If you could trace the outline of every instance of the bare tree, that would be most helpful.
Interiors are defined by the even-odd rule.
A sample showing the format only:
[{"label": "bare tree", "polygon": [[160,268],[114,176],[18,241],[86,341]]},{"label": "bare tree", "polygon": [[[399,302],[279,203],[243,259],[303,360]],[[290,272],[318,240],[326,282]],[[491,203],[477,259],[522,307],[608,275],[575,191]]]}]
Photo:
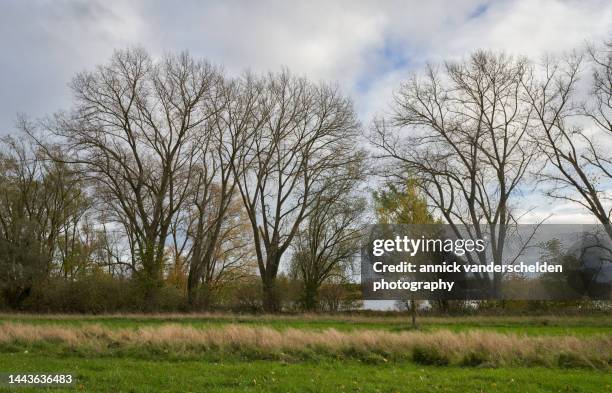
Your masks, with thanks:
[{"label": "bare tree", "polygon": [[147,297],[152,297],[161,284],[165,247],[173,218],[187,198],[189,181],[197,155],[193,154],[198,133],[215,111],[209,102],[214,98],[220,77],[216,69],[206,62],[193,60],[189,55],[168,56],[155,63],[141,48],[116,52],[109,63],[97,67],[95,71],[79,74],[72,83],[76,106],[72,114],[58,116],[51,130],[62,142],[70,162],[80,164],[94,185],[97,201],[112,214],[111,218],[122,226],[128,240],[132,258],[129,267],[142,281]]},{"label": "bare tree", "polygon": [[293,246],[292,264],[291,268],[294,274],[303,284],[303,291],[302,304],[305,310],[314,311],[318,305],[318,290],[324,282],[334,275],[344,277],[352,271],[354,259],[359,250],[364,228],[363,217],[367,204],[365,199],[356,195],[360,183],[363,179],[364,171],[357,166],[350,166],[338,171],[332,181],[333,185],[326,187],[327,191],[316,195],[316,201],[310,214],[297,234]]},{"label": "bare tree", "polygon": [[72,258],[80,250],[80,221],[87,206],[84,200],[83,189],[80,178],[72,169],[61,163],[50,162],[24,131],[33,125],[22,119],[18,125],[22,134],[18,137],[5,137],[0,140],[0,252],[1,290],[12,306],[17,307],[28,295],[33,285],[48,278],[53,274],[65,272]]},{"label": "bare tree", "polygon": [[[208,120],[206,128],[199,137],[197,146],[199,157],[192,175],[192,192],[189,200],[186,236],[190,241],[189,258],[188,295],[190,304],[201,303],[207,305],[211,300],[206,298],[198,300],[198,293],[208,297],[225,275],[234,273],[249,264],[248,252],[244,249],[250,245],[250,236],[244,236],[241,220],[243,209],[236,204],[239,197],[236,192],[236,177],[240,176],[242,169],[237,165],[245,140],[257,127],[251,124],[251,113],[258,104],[258,93],[250,85],[248,80],[225,81],[216,98],[212,103],[216,114]],[[233,253],[222,252],[223,247],[230,243]],[[220,258],[220,251],[228,258]],[[245,258],[235,258],[238,254]]]},{"label": "bare tree", "polygon": [[[533,109],[523,101],[523,91],[530,78],[530,67],[525,59],[515,59],[506,55],[478,51],[462,62],[446,62],[443,67],[429,66],[423,77],[414,76],[402,85],[395,98],[396,103],[390,120],[377,122],[371,140],[381,151],[380,157],[389,159],[394,167],[388,175],[400,177],[418,176],[420,186],[435,208],[460,237],[467,235],[473,238],[489,238],[495,264],[502,264],[505,239],[517,218],[513,215],[512,202],[524,182],[528,168],[534,163],[535,150],[528,142],[527,133]],[[494,290],[500,287],[501,275],[495,273],[492,282]],[[479,260],[470,263],[485,263],[485,255],[479,255]],[[478,276],[486,282],[490,279],[486,276]]]},{"label": "bare tree", "polygon": [[249,75],[244,78],[253,80],[248,84],[259,93],[258,106],[251,111],[253,131],[243,145],[239,160],[234,167],[238,188],[251,224],[256,254],[263,287],[265,311],[277,311],[279,306],[275,285],[276,278],[283,254],[289,247],[301,224],[311,212],[316,200],[315,195],[323,190],[336,169],[344,166],[355,160],[354,147],[359,128],[350,100],[341,95],[338,89],[323,85],[315,85],[304,79],[293,77],[287,71],[257,79]]},{"label": "bare tree", "polygon": [[[612,181],[612,155],[609,148],[612,141],[612,44],[608,43],[603,49],[590,48],[587,57],[583,54],[574,54],[561,59],[547,58],[540,71],[540,79],[534,82],[534,88],[530,89],[528,99],[535,111],[537,122],[534,127],[534,140],[547,160],[547,169],[539,173],[540,177],[552,185],[547,194],[553,198],[572,202],[584,207],[603,225],[606,232],[612,239],[612,232],[610,196],[608,191]],[[580,77],[587,64],[592,70],[591,88],[584,97],[580,97]]]}]

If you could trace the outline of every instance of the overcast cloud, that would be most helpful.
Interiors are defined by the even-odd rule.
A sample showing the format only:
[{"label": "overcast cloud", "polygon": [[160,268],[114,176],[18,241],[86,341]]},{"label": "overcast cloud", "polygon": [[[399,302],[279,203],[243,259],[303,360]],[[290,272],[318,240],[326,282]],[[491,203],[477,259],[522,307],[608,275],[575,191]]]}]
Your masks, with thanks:
[{"label": "overcast cloud", "polygon": [[489,48],[534,56],[583,44],[585,40],[600,41],[612,34],[612,1],[449,1],[445,2],[369,1],[317,1],[302,2],[280,1],[42,1],[4,0],[0,6],[0,41],[2,49],[0,64],[0,133],[10,132],[19,111],[37,117],[69,106],[71,95],[66,85],[75,73],[107,60],[114,49],[141,44],[156,56],[168,51],[186,50],[224,66],[228,72],[277,70],[283,66],[312,78],[335,81],[354,98],[356,106],[364,121],[384,107],[398,81],[427,62],[461,56],[477,48]]},{"label": "overcast cloud", "polygon": [[224,66],[229,73],[236,74],[248,69],[255,71],[277,70],[283,66],[314,79],[337,81],[346,93],[352,96],[363,122],[367,124],[372,115],[384,109],[399,81],[428,62],[464,56],[474,49],[486,48],[537,57],[547,52],[556,52],[583,45],[587,41],[600,42],[612,36],[612,2],[603,0],[579,1],[432,1],[179,1],[43,1],[3,0],[0,6],[0,135],[11,132],[18,112],[37,118],[70,107],[69,80],[78,72],[106,61],[115,49],[137,45],[145,47],[155,56],[171,51],[188,50],[191,54]]}]

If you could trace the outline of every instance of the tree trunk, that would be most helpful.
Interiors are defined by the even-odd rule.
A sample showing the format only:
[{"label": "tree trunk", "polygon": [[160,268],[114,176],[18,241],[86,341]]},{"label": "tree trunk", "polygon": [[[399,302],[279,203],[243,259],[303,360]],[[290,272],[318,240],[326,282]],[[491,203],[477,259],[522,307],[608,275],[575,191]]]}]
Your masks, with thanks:
[{"label": "tree trunk", "polygon": [[213,291],[209,282],[203,282],[199,287],[197,292],[196,299],[196,306],[200,309],[206,310],[210,310],[213,303]]},{"label": "tree trunk", "polygon": [[160,284],[158,281],[150,277],[143,275],[141,278],[141,283],[143,290],[144,302],[143,307],[143,311],[147,312],[151,312],[157,310],[158,303]]},{"label": "tree trunk", "polygon": [[144,297],[144,311],[153,311],[157,309],[160,288],[163,286],[163,281],[161,269],[161,264],[156,261],[152,256],[147,262],[143,261],[143,269],[139,275]]},{"label": "tree trunk", "polygon": [[304,292],[302,302],[303,310],[309,312],[315,312],[318,308],[318,303],[317,298],[318,292],[318,288],[316,285],[309,283],[304,283]]},{"label": "tree trunk", "polygon": [[197,282],[195,278],[195,275],[191,272],[191,268],[190,270],[190,274],[188,275],[187,284],[187,294],[189,307],[194,308],[196,307],[197,301]]},{"label": "tree trunk", "polygon": [[416,321],[416,302],[412,297],[410,301],[411,318],[412,328],[415,329],[416,329],[417,326]]},{"label": "tree trunk", "polygon": [[156,253],[158,247],[155,242],[151,240],[147,240],[144,244],[143,249],[139,250],[139,255],[142,268],[138,275],[144,297],[144,311],[152,311],[156,309],[159,295],[159,290],[163,285],[163,276],[162,272],[163,258],[161,253]]},{"label": "tree trunk", "polygon": [[278,293],[276,285],[276,277],[270,277],[266,274],[263,278],[263,308],[266,313],[275,313],[280,311],[280,307]]},{"label": "tree trunk", "polygon": [[498,272],[495,272],[493,278],[493,297],[497,300],[503,300],[502,297],[502,274]]}]

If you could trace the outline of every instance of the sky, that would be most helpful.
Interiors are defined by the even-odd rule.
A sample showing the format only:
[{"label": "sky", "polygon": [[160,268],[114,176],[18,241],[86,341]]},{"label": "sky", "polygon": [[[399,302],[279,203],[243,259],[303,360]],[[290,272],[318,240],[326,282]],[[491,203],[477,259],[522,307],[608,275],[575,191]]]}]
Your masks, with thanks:
[{"label": "sky", "polygon": [[[556,53],[591,42],[599,43],[612,37],[612,1],[595,0],[581,1],[532,0],[500,1],[237,1],[125,1],[103,0],[83,1],[1,0],[0,5],[0,112],[0,135],[12,132],[18,113],[38,118],[69,107],[72,97],[67,85],[75,74],[107,61],[115,50],[133,46],[142,46],[155,57],[171,52],[187,51],[221,66],[230,74],[238,74],[246,70],[258,72],[277,71],[283,67],[314,80],[336,82],[352,99],[362,121],[366,126],[374,115],[384,113],[398,84],[412,72],[417,72],[427,63],[460,58],[477,49],[501,50],[538,59],[546,53]],[[557,204],[551,207],[573,220],[583,220],[584,216],[573,207]]]}]

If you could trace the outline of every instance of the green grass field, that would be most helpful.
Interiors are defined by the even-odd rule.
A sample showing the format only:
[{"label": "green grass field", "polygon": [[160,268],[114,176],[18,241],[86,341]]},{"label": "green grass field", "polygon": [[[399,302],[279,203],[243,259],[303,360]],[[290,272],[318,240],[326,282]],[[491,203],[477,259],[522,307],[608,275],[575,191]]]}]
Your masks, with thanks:
[{"label": "green grass field", "polygon": [[[58,358],[29,354],[11,354],[0,357],[0,369],[39,372],[71,372],[77,375],[78,383],[74,389],[47,389],[53,392],[80,390],[95,392],[334,392],[596,392],[612,392],[612,375],[600,371],[533,368],[514,368],[492,369],[446,367],[423,367],[408,363],[377,365],[370,365],[352,361],[339,361],[284,363],[272,361],[257,361],[251,362],[153,361],[134,359]],[[38,391],[20,388],[19,392]]]},{"label": "green grass field", "polygon": [[[612,392],[612,374],[609,367],[561,366],[518,366],[482,367],[450,365],[446,366],[428,366],[406,359],[389,360],[379,357],[374,359],[328,355],[307,357],[303,359],[259,356],[242,356],[238,353],[218,353],[214,350],[207,350],[197,356],[173,356],[162,351],[95,351],[60,349],[60,343],[53,340],[42,345],[2,345],[0,355],[0,372],[74,373],[78,384],[68,389],[48,388],[50,392],[73,391],[112,392],[606,392]],[[332,328],[341,332],[378,331],[399,332],[408,331],[408,321],[405,317],[256,316],[204,315],[174,315],[138,316],[131,315],[111,316],[48,316],[0,315],[0,323],[31,325],[42,327],[68,327],[75,329],[97,326],[112,330],[163,327],[170,323],[206,330],[229,326],[270,327],[279,331],[294,329],[315,332]],[[428,334],[439,331],[462,332],[482,331],[530,337],[551,337],[555,340],[570,336],[612,340],[612,317],[603,315],[584,317],[496,317],[420,318],[420,329]],[[27,392],[40,390],[20,387],[16,390],[5,387],[0,392]]]},{"label": "green grass field", "polygon": [[[182,324],[202,328],[232,324],[243,324],[249,326],[266,326],[281,330],[289,328],[306,329],[325,329],[332,328],[342,331],[348,331],[364,329],[372,330],[403,331],[411,329],[409,317],[325,316],[310,315],[302,316],[265,316],[220,314],[184,315],[178,314],[145,316],[141,315],[80,316],[70,315],[42,315],[0,314],[0,322],[18,322],[30,324],[47,324],[81,326],[96,324],[116,328],[133,328],[171,323]],[[546,316],[510,317],[492,316],[458,317],[420,317],[417,321],[421,331],[448,330],[455,332],[473,330],[479,330],[531,335],[561,335],[584,336],[600,334],[612,334],[612,315],[599,315],[595,316]]]}]

